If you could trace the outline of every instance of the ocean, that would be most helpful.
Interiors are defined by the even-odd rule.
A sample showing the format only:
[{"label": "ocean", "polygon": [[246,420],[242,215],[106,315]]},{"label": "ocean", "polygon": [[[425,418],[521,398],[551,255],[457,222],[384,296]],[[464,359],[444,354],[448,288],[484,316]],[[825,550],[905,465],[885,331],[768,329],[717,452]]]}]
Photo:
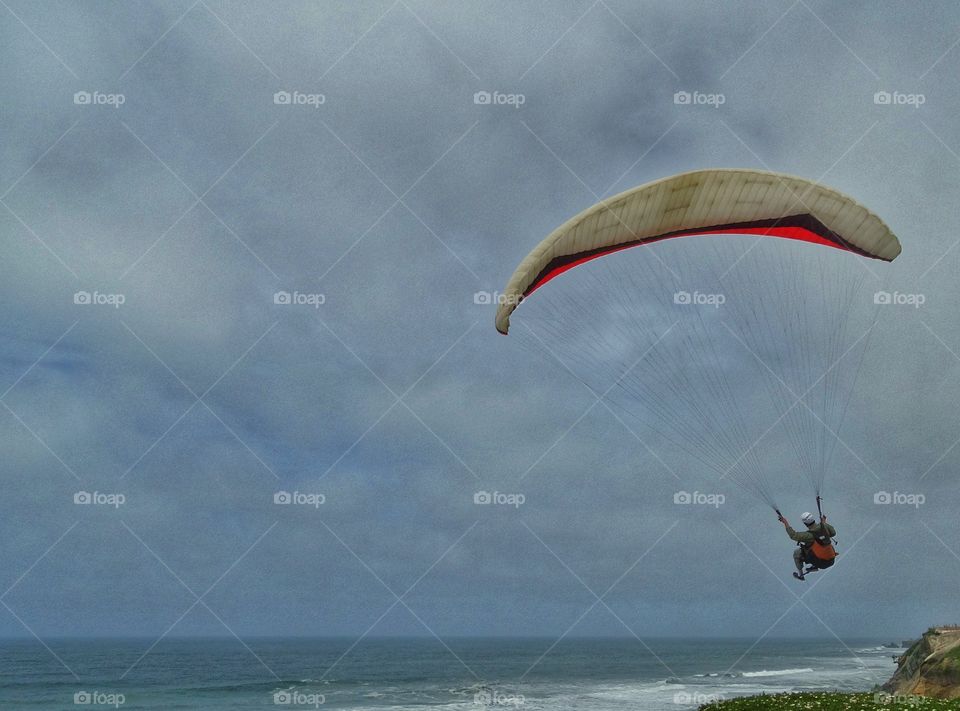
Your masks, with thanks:
[{"label": "ocean", "polygon": [[278,707],[399,711],[432,707],[452,711],[482,708],[570,711],[682,711],[714,699],[798,690],[834,690],[867,691],[890,677],[895,667],[893,656],[904,650],[881,646],[889,640],[764,640],[751,648],[752,640],[663,640],[607,639],[451,639],[440,642],[434,639],[305,640],[167,639],[161,641],[129,640],[45,640],[46,647],[34,640],[0,641],[0,709],[76,709],[78,705],[134,709],[266,709]]}]

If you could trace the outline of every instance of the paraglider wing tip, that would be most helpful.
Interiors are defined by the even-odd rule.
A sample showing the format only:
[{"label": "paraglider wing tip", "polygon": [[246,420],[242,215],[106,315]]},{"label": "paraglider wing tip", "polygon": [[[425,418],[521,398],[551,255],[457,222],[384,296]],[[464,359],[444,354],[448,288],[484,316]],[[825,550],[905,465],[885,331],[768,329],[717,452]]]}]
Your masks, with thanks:
[{"label": "paraglider wing tip", "polygon": [[510,327],[510,317],[515,307],[511,307],[511,305],[504,300],[499,304],[495,319],[495,329],[502,335],[507,335]]}]

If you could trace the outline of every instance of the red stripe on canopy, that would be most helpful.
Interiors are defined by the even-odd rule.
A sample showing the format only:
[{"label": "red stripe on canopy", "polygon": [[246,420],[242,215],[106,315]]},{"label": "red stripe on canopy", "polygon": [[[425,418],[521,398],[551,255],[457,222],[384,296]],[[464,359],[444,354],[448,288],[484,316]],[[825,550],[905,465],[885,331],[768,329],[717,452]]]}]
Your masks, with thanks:
[{"label": "red stripe on canopy", "polygon": [[614,246],[606,250],[591,253],[556,267],[548,272],[541,278],[531,285],[524,296],[528,296],[548,282],[560,275],[582,264],[613,253],[667,239],[689,236],[751,234],[803,241],[832,247],[845,251],[851,251],[844,246],[805,227],[791,225],[771,226],[738,226],[733,229],[727,227],[719,229],[707,228],[681,232]]}]

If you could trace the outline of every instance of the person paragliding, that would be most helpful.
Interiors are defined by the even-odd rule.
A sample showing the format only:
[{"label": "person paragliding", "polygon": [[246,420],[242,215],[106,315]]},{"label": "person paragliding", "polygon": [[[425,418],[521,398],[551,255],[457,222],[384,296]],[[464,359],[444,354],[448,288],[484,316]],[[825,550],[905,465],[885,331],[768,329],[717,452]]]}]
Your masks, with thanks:
[{"label": "person paragliding", "polygon": [[[691,461],[736,484],[775,512],[799,548],[795,557],[798,578],[833,565],[836,554],[831,537],[837,532],[821,515],[803,514],[805,530],[795,531],[779,512],[769,442],[788,442],[814,493],[822,491],[876,317],[862,283],[867,259],[891,263],[902,251],[898,238],[879,216],[852,198],[819,183],[787,174],[745,169],[705,169],[664,177],[602,200],[556,227],[519,262],[497,300],[495,327],[502,335],[519,332],[519,340],[581,381],[649,451],[648,438],[671,446],[670,455],[688,454]],[[736,247],[734,235],[757,237],[748,247]],[[511,330],[511,318],[518,319],[525,328]],[[518,359],[504,358],[506,369]],[[628,426],[619,413],[632,417]]]},{"label": "person paragliding", "polygon": [[[805,531],[796,531],[778,511],[780,521],[784,526],[789,538],[797,543],[797,547],[793,555],[795,565],[797,570],[793,576],[802,582],[808,574],[833,566],[837,555],[833,539],[836,535],[836,529],[827,522],[827,517],[821,513],[819,524],[813,513],[805,512],[802,516],[802,521],[806,527]],[[818,498],[818,509],[820,502]]]}]

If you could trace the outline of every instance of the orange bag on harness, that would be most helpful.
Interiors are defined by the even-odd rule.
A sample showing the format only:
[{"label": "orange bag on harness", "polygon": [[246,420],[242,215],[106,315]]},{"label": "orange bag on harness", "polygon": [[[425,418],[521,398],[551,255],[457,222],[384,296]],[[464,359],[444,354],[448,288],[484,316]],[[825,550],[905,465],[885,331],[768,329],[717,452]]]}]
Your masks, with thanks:
[{"label": "orange bag on harness", "polygon": [[824,561],[831,561],[836,558],[838,554],[829,538],[827,538],[827,543],[823,544],[818,539],[812,542],[809,549],[813,556]]}]

